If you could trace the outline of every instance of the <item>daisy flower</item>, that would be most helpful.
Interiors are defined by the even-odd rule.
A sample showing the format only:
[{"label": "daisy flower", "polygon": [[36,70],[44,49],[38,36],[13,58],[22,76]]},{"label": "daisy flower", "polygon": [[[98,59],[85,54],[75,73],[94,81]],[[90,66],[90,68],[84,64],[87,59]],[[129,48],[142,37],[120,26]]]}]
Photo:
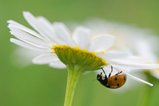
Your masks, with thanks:
[{"label": "daisy flower", "polygon": [[35,29],[35,31],[28,28],[12,20],[8,21],[9,25],[10,33],[18,39],[12,38],[10,40],[11,42],[28,49],[36,51],[38,51],[41,55],[36,56],[33,60],[33,63],[38,64],[49,64],[49,66],[57,68],[66,68],[67,66],[68,71],[68,75],[66,93],[65,102],[65,106],[71,106],[75,87],[79,78],[81,74],[87,71],[94,71],[100,69],[102,65],[105,67],[111,64],[117,71],[121,71],[121,70],[129,76],[137,80],[152,86],[152,84],[138,78],[129,74],[126,70],[133,69],[151,69],[158,68],[159,66],[158,64],[142,64],[148,61],[147,59],[135,57],[130,54],[126,52],[113,50],[108,50],[114,43],[115,39],[113,36],[105,34],[101,34],[97,36],[91,36],[91,31],[85,27],[79,26],[71,33],[69,29],[63,23],[59,22],[50,23],[48,20],[43,17],[34,17],[31,13],[27,12],[23,12],[24,17],[29,24]]}]

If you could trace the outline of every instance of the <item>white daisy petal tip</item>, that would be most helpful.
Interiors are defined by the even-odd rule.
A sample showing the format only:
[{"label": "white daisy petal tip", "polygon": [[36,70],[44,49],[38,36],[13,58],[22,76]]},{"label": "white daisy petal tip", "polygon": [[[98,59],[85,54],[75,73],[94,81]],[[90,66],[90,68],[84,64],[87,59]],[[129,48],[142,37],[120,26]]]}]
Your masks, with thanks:
[{"label": "white daisy petal tip", "polygon": [[13,39],[15,38],[10,38],[10,42],[13,42]]},{"label": "white daisy petal tip", "polygon": [[66,67],[67,66],[60,61],[55,61],[57,62],[53,62],[49,64],[49,66],[54,68],[65,69]]},{"label": "white daisy petal tip", "polygon": [[28,11],[23,11],[23,13],[22,11],[23,15],[32,14]]},{"label": "white daisy petal tip", "polygon": [[92,31],[90,29],[83,26],[80,26],[76,27],[76,30],[82,30],[83,32],[83,30],[88,32]]},{"label": "white daisy petal tip", "polygon": [[14,26],[11,24],[10,23],[7,27],[11,30],[10,32],[14,30],[16,30]]},{"label": "white daisy petal tip", "polygon": [[48,64],[55,61],[59,61],[58,57],[54,54],[44,54],[40,55],[34,58],[32,61],[34,64]]},{"label": "white daisy petal tip", "polygon": [[12,20],[5,21],[8,23],[11,24],[12,22]]},{"label": "white daisy petal tip", "polygon": [[74,35],[81,36],[76,34],[81,34],[85,36],[87,35],[90,36],[91,32],[92,31],[88,28],[81,26],[77,27],[76,27],[73,33],[73,37]]},{"label": "white daisy petal tip", "polygon": [[7,28],[8,27],[11,31],[11,28],[14,26],[12,24],[8,24]]},{"label": "white daisy petal tip", "polygon": [[36,56],[33,60],[32,58],[32,63],[35,64],[39,64],[37,61],[37,60]]},{"label": "white daisy petal tip", "polygon": [[44,64],[44,62],[39,62],[38,57],[36,57],[32,59],[32,63],[35,64]]},{"label": "white daisy petal tip", "polygon": [[30,19],[29,20],[31,19],[29,18],[34,19],[34,17],[31,13],[27,11],[23,11],[23,15],[26,20]]},{"label": "white daisy petal tip", "polygon": [[104,51],[113,46],[113,45],[115,41],[114,37],[110,35],[104,34],[100,35],[99,35],[92,38],[90,48],[89,46],[89,51],[93,51],[97,52]]},{"label": "white daisy petal tip", "polygon": [[63,31],[68,34],[70,34],[70,31],[66,25],[62,22],[54,22],[53,25],[55,29],[59,29]]},{"label": "white daisy petal tip", "polygon": [[7,20],[9,21],[5,21],[10,24],[13,24],[18,23],[13,20]]},{"label": "white daisy petal tip", "polygon": [[67,29],[68,32],[68,29],[64,23],[62,22],[53,22],[53,26],[56,28],[62,28]]},{"label": "white daisy petal tip", "polygon": [[76,28],[75,29],[73,33],[73,36],[72,37],[74,41],[76,44],[76,46],[77,44],[79,48],[82,49],[87,49],[89,47],[90,41],[90,30],[87,28],[85,28],[81,26],[80,26]]},{"label": "white daisy petal tip", "polygon": [[146,81],[132,75],[124,71],[124,73],[131,77],[133,79],[140,82],[147,84],[151,86],[152,86],[154,85]]}]

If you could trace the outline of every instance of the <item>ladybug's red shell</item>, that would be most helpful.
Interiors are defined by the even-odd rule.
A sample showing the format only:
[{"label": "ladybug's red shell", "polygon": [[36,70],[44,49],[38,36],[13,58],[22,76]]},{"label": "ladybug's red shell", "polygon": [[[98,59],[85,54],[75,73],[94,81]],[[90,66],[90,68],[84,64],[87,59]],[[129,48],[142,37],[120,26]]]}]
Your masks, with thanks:
[{"label": "ladybug's red shell", "polygon": [[125,84],[127,78],[126,74],[122,74],[120,75],[114,75],[110,77],[107,79],[107,83],[106,87],[114,89],[119,88]]}]

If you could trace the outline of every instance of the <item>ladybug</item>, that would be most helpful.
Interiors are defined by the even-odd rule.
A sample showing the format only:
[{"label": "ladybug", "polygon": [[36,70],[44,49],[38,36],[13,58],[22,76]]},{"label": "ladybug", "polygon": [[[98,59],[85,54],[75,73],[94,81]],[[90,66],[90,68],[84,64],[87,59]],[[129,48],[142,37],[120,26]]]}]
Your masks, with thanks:
[{"label": "ladybug", "polygon": [[100,75],[99,73],[97,76],[97,80],[103,85],[108,88],[115,89],[119,88],[125,84],[127,78],[126,74],[122,74],[121,75],[122,71],[117,73],[118,74],[116,74],[112,76],[111,75],[112,71],[113,73],[113,66],[111,66],[111,73],[110,71],[108,78],[103,68],[101,68],[105,75],[105,77],[102,76],[102,71]]}]

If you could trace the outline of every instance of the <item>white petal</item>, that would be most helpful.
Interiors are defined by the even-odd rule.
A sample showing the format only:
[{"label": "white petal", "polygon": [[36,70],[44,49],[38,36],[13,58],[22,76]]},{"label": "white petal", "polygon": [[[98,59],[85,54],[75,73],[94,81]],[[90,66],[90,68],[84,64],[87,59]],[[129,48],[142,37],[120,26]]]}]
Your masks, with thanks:
[{"label": "white petal", "polygon": [[43,34],[47,35],[47,38],[54,42],[54,43],[63,45],[65,43],[61,41],[58,37],[55,31],[55,29],[49,21],[45,18],[41,16],[40,16],[38,17],[37,18],[37,19],[40,24],[41,25],[43,25],[41,26],[45,28],[45,33]]},{"label": "white petal", "polygon": [[116,50],[109,50],[111,51],[106,51],[106,53],[102,54],[97,54],[99,53],[95,54],[100,57],[101,57],[106,60],[113,59],[121,58],[126,57],[132,55],[128,52]]},{"label": "white petal", "polygon": [[136,56],[129,56],[125,58],[115,58],[110,60],[113,61],[118,61],[119,62],[120,61],[122,63],[131,63],[129,64],[134,63],[141,63],[139,64],[144,63],[150,63],[150,60],[149,59]]},{"label": "white petal", "polygon": [[107,60],[108,63],[114,66],[121,66],[131,69],[154,69],[159,68],[159,64],[150,64],[138,63],[145,60],[139,59],[141,60],[136,59],[132,59],[132,60],[125,58],[126,59],[121,60],[123,59],[119,59],[113,60],[114,59]]},{"label": "white petal", "polygon": [[131,77],[133,79],[141,82],[147,84],[151,86],[152,86],[154,85],[150,83],[141,79],[130,74],[124,71],[124,73]]},{"label": "white petal", "polygon": [[154,51],[150,45],[146,40],[142,39],[137,39],[135,43],[136,45],[136,50],[138,54],[138,55],[149,58],[151,61],[151,63],[156,63],[157,61],[157,57],[154,52]]},{"label": "white petal", "polygon": [[12,30],[10,31],[12,35],[13,35],[19,39],[25,42],[33,45],[38,47],[45,48],[49,48],[49,44],[46,42],[45,42],[42,40],[32,36],[25,32],[23,32],[23,31],[13,27],[9,25],[8,27]]},{"label": "white petal", "polygon": [[47,52],[51,52],[49,51],[51,50],[47,49],[36,47],[32,45],[28,44],[16,39],[12,38],[11,37],[10,42],[11,42],[23,47],[34,50],[38,51],[42,51],[42,52],[46,51]]},{"label": "white petal", "polygon": [[[52,25],[49,26],[47,22],[46,24],[46,21],[42,20],[44,21],[38,20],[38,18],[36,18],[29,12],[23,12],[24,17],[31,26],[35,29],[46,39],[51,42],[51,40],[49,39],[51,35],[51,33],[53,37],[55,35],[53,27],[50,26]],[[51,28],[53,29],[51,31],[48,29],[52,29]]]},{"label": "white petal", "polygon": [[77,27],[74,32],[73,35],[73,39],[78,47],[81,49],[87,49],[89,47],[90,39],[90,30],[86,28],[82,27]]},{"label": "white petal", "polygon": [[75,46],[73,40],[69,31],[67,27],[62,23],[55,22],[54,24],[53,22],[53,25],[57,34],[58,34],[58,36],[62,41],[66,43],[66,45],[70,45],[68,46],[73,47]]},{"label": "white petal", "polygon": [[123,63],[117,62],[119,63],[115,62],[111,62],[109,61],[108,63],[114,66],[120,66],[118,67],[122,66],[130,69],[154,69],[159,68],[159,64],[146,64],[132,63]]},{"label": "white petal", "polygon": [[31,61],[35,64],[46,64],[59,60],[56,54],[52,53],[53,54],[43,54],[36,57]]},{"label": "white petal", "polygon": [[43,37],[34,31],[16,22],[12,20],[8,20],[10,21],[6,21],[10,24],[8,25],[19,29],[28,33],[37,37],[38,38],[45,40]]},{"label": "white petal", "polygon": [[66,65],[64,64],[59,60],[60,61],[56,61],[49,64],[50,67],[62,69],[66,68]]},{"label": "white petal", "polygon": [[109,35],[97,35],[99,36],[95,36],[93,40],[92,39],[91,44],[89,50],[91,52],[96,51],[97,52],[104,51],[109,48],[113,45],[115,40],[113,39],[115,38]]}]

